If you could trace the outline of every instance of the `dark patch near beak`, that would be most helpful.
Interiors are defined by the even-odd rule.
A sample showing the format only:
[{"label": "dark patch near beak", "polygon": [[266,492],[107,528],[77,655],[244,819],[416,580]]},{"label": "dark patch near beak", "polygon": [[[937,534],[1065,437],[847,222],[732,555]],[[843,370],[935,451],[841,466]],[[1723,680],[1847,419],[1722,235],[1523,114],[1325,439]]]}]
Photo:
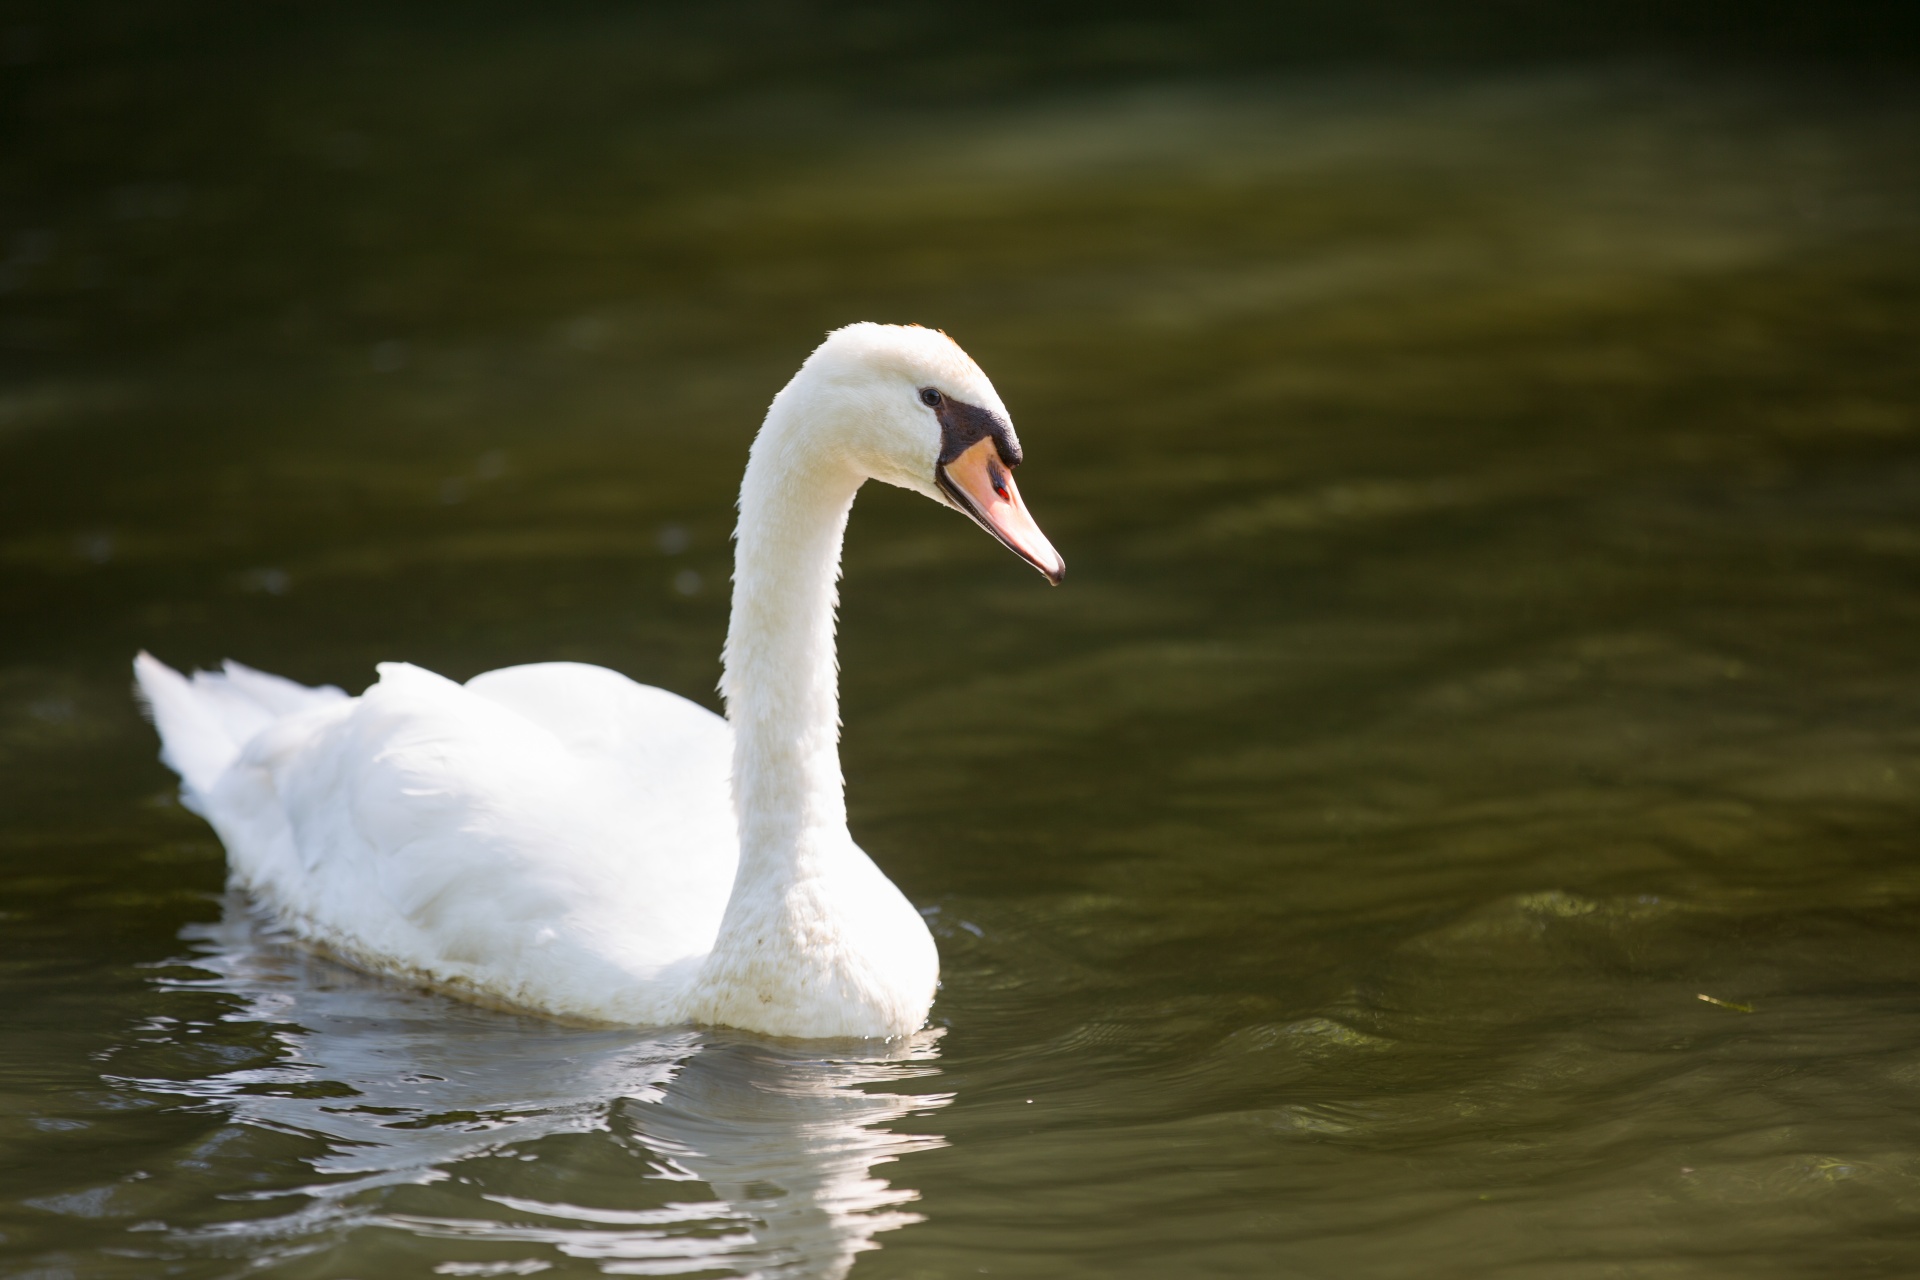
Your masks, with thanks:
[{"label": "dark patch near beak", "polygon": [[1064,562],[1025,509],[1011,473],[1022,461],[1022,450],[1010,423],[991,410],[954,400],[935,388],[925,387],[918,393],[922,403],[934,410],[941,430],[941,448],[935,471],[936,484],[946,501],[1057,586],[1064,576]]},{"label": "dark patch near beak", "polygon": [[1001,461],[1010,468],[1019,466],[1022,460],[1021,447],[1011,425],[991,410],[957,401],[941,393],[935,412],[942,431],[942,444],[938,461],[942,467],[951,463],[969,448],[986,438],[992,438]]}]

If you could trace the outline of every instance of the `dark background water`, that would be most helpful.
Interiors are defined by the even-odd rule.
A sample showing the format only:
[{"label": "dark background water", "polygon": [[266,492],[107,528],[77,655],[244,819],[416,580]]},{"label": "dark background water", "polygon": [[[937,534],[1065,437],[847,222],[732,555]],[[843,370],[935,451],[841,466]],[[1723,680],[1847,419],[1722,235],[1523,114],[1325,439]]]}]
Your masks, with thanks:
[{"label": "dark background water", "polygon": [[[534,1274],[1536,1276],[1905,1276],[1920,1268],[1920,875],[1913,858],[1920,799],[1920,114],[1911,5],[1381,5],[9,6],[0,29],[0,978],[0,1271],[19,1276]],[[933,921],[946,967],[930,1033],[897,1049],[779,1044],[706,1031],[579,1032],[465,1007],[301,956],[224,898],[221,850],[178,804],[126,688],[138,647],[183,666],[226,658],[357,690],[390,657],[462,676],[514,662],[580,658],[714,704],[732,491],[763,405],[827,327],[863,317],[943,326],[994,375],[1029,447],[1022,488],[1074,571],[1056,592],[952,515],[890,490],[863,494],[850,533],[843,627],[846,757],[855,834]]]}]

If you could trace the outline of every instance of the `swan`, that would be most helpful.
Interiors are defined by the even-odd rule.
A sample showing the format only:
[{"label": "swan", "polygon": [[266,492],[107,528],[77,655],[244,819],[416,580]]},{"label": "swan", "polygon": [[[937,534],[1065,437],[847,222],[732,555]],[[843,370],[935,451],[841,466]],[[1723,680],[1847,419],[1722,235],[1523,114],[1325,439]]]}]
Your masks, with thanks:
[{"label": "swan", "polygon": [[633,1026],[716,1025],[784,1037],[902,1037],[924,1025],[938,981],[938,951],[921,915],[850,837],[839,758],[835,609],[844,530],[856,492],[870,478],[913,490],[965,514],[1057,585],[1065,565],[1026,509],[1011,474],[1023,456],[1007,410],[983,370],[942,332],[863,322],[832,331],[773,400],[751,448],[739,496],[731,619],[723,653],[725,717],[596,665],[556,662],[501,668],[460,684],[405,662],[385,663],[364,695],[307,687],[230,662],[219,672],[184,676],[143,652],[135,659],[136,687],[161,737],[161,759],[180,776],[183,804],[210,822],[228,852],[231,880],[300,942],[363,968],[411,979],[483,1002],[579,1021]]}]

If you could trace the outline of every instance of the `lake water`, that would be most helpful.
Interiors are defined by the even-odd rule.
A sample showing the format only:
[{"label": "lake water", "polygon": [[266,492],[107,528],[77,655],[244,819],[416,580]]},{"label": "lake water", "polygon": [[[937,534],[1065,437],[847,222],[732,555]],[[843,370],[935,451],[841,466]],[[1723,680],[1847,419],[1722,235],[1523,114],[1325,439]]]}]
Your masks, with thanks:
[{"label": "lake water", "polygon": [[[530,1275],[1538,1277],[1903,1276],[1920,1272],[1920,103],[1898,86],[1641,68],[1169,84],[877,107],[769,88],[670,111],[624,89],[618,31],[599,48],[462,44],[423,71],[378,45],[198,82],[130,141],[107,127],[145,100],[136,67],[74,79],[6,171],[41,195],[9,205],[0,420],[0,1144],[0,1270],[17,1277]],[[474,1008],[303,956],[224,895],[220,847],[178,803],[127,689],[137,648],[182,666],[224,658],[359,690],[377,660],[406,658],[453,676],[546,658],[594,661],[715,705],[732,495],[758,413],[827,327],[862,317],[942,326],[995,377],[1028,447],[1022,489],[1072,569],[1057,591],[950,512],[876,486],[855,507],[843,596],[845,751],[854,833],[933,923],[945,972],[930,1028],[909,1045],[783,1043],[706,1030],[583,1031]]]}]

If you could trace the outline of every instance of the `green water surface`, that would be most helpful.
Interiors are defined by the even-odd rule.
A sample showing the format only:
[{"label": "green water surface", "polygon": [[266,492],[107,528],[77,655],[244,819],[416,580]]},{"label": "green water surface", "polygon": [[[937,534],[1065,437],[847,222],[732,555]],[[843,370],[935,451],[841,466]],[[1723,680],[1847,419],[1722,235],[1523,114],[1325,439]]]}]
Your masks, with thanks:
[{"label": "green water surface", "polygon": [[[561,48],[473,39],[424,69],[378,44],[199,86],[131,145],[105,129],[133,71],[68,82],[1,166],[24,196],[9,205],[0,445],[0,1271],[18,1277],[543,1275],[1516,1277],[1907,1276],[1920,1268],[1920,101],[1897,85],[1641,67],[1110,85],[946,105],[936,92],[879,106],[773,88],[673,105],[627,90],[650,45],[622,27]],[[828,326],[866,318],[942,326],[994,376],[1022,431],[1025,496],[1071,567],[1057,591],[950,512],[876,485],[855,507],[842,599],[845,749],[853,832],[933,923],[945,971],[930,1030],[909,1046],[804,1045],[701,1030],[581,1031],[468,1007],[302,956],[224,898],[220,847],[178,803],[127,689],[133,652],[204,666],[225,658],[357,691],[386,658],[461,677],[520,661],[590,660],[715,705],[732,495],[759,412]]]}]

